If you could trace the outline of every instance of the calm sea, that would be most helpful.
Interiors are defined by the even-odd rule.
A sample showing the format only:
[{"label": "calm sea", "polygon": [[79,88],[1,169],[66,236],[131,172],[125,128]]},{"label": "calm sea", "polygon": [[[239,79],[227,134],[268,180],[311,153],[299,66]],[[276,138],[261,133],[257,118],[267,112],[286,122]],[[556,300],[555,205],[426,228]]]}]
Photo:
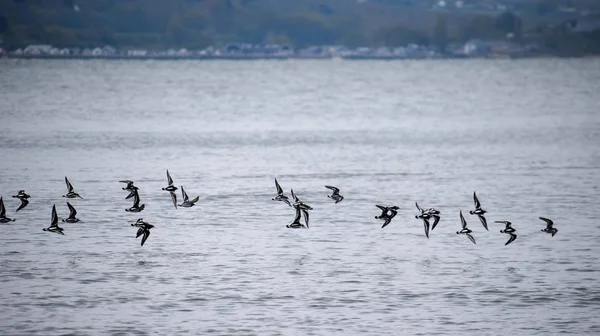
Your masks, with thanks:
[{"label": "calm sea", "polygon": [[[600,243],[598,207],[600,200],[600,120],[598,100],[600,89],[600,59],[545,60],[375,61],[58,61],[1,59],[0,64],[0,192],[13,223],[0,225],[0,334],[5,335],[507,335],[600,334]],[[313,206],[310,230],[285,229],[294,219],[294,209],[273,200],[276,176],[287,194],[292,187],[302,200]],[[72,201],[82,222],[75,224],[62,223],[66,236],[41,231],[50,224],[51,208],[55,203],[60,217],[67,217],[65,175],[85,199]],[[191,197],[201,196],[196,207],[175,209],[166,191],[166,168]],[[442,211],[442,221],[427,240],[413,202]],[[139,214],[124,212],[131,204],[121,179],[134,179],[147,210]],[[143,248],[129,223],[140,216],[155,226]],[[399,215],[383,230],[375,204],[400,206]],[[469,211],[473,208],[473,190],[488,211],[489,233]],[[519,238],[505,247],[506,238],[495,220],[511,220]],[[478,245],[455,233],[460,229],[459,210],[465,214]],[[10,197],[22,188],[31,194],[31,204],[15,214],[20,201]],[[337,185],[346,199],[337,205],[330,200],[325,185]],[[545,233],[539,215],[553,219],[559,231],[555,238]]]}]

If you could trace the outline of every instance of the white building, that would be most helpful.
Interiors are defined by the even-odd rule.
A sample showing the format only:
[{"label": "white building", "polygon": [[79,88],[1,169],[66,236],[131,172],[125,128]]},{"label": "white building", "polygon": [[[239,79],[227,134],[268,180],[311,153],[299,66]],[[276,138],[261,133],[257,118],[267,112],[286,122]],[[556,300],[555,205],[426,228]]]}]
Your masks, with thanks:
[{"label": "white building", "polygon": [[28,45],[23,51],[24,54],[31,55],[35,55],[50,54],[53,48],[51,45]]}]

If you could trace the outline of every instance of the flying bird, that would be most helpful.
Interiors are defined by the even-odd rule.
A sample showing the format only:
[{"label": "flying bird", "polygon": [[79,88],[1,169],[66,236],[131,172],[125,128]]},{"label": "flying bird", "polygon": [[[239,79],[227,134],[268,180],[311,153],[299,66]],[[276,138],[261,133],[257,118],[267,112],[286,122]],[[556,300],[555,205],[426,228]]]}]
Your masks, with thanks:
[{"label": "flying bird", "polygon": [[339,194],[340,190],[339,188],[332,186],[326,185],[325,187],[331,190],[332,190],[332,194],[327,196],[330,198],[334,200],[336,204],[340,202],[345,198]]},{"label": "flying bird", "polygon": [[82,198],[79,194],[75,192],[73,187],[66,176],[65,177],[65,181],[67,186],[68,192],[65,196],[64,194],[63,197],[70,198]]},{"label": "flying bird", "polygon": [[14,198],[18,198],[21,202],[21,206],[20,204],[19,207],[16,212],[18,212],[29,204],[29,202],[28,198],[31,197],[24,191],[26,190],[19,190],[19,192],[15,195],[11,196]]},{"label": "flying bird", "polygon": [[136,238],[142,236],[141,242],[141,246],[143,246],[145,242],[148,238],[150,234],[150,228],[151,230],[154,226],[146,222],[144,222],[141,218],[134,224],[130,225],[138,227],[138,230],[136,234]]},{"label": "flying bird", "polygon": [[386,226],[390,224],[391,220],[397,215],[397,211],[400,207],[394,206],[387,207],[380,205],[376,205],[382,212],[383,213],[379,216],[375,216],[375,220],[376,219],[384,220],[384,223],[381,228],[385,228]]},{"label": "flying bird", "polygon": [[43,231],[51,232],[59,234],[64,235],[63,228],[58,227],[58,218],[55,205],[53,205],[52,212],[51,224],[49,228],[44,228]]},{"label": "flying bird", "polygon": [[168,186],[164,188],[161,189],[167,191],[171,194],[170,195],[174,206],[177,210],[177,197],[175,192],[178,188],[173,185],[173,181],[170,174],[168,170],[167,171],[167,178]]},{"label": "flying bird", "polygon": [[[285,226],[288,228],[297,229],[305,228],[309,228],[300,222],[302,215],[302,209],[299,207],[294,207],[296,210],[296,212],[294,220],[291,224]],[[309,219],[305,218],[306,223],[308,224],[308,220]]]},{"label": "flying bird", "polygon": [[484,216],[484,214],[488,212],[482,208],[480,203],[475,192],[473,194],[475,208],[476,209],[469,212],[472,215],[477,215],[485,229],[489,231],[487,224],[487,220]]},{"label": "flying bird", "polygon": [[170,174],[168,170],[166,172],[167,176],[167,180],[168,186],[161,189],[163,190],[171,192],[178,190],[178,188],[174,186],[173,179],[172,179]]},{"label": "flying bird", "polygon": [[514,241],[517,238],[516,231],[511,225],[513,224],[509,221],[495,221],[495,223],[498,223],[505,224],[505,229],[499,231],[502,233],[508,234],[510,236],[508,241],[505,244],[505,246],[509,244]]},{"label": "flying bird", "polygon": [[193,207],[198,200],[199,200],[199,196],[196,197],[190,201],[188,196],[183,187],[184,186],[179,187],[181,188],[183,200],[182,204],[179,204],[179,206],[184,207]]},{"label": "flying bird", "polygon": [[19,190],[19,192],[15,195],[11,196],[14,198],[18,198],[21,202],[21,204],[16,211],[17,212],[25,207],[29,204],[28,198],[30,198],[30,195],[26,194],[24,190]]},{"label": "flying bird", "polygon": [[70,211],[70,214],[68,218],[61,221],[65,222],[70,223],[75,223],[80,221],[77,217],[76,219],[77,212],[75,208],[68,202],[67,201],[67,205]]},{"label": "flying bird", "polygon": [[139,205],[140,201],[140,197],[138,191],[139,190],[134,190],[134,196],[133,194],[134,200],[134,202],[131,208],[125,209],[125,211],[130,212],[140,212],[144,210],[145,208],[145,204]]},{"label": "flying bird", "polygon": [[287,196],[285,196],[283,190],[279,184],[276,178],[275,179],[275,184],[277,191],[277,195],[273,198],[271,199],[274,201],[281,201],[285,203],[289,206],[291,206],[291,205]]},{"label": "flying bird", "polygon": [[554,227],[554,222],[551,220],[547,218],[543,217],[539,217],[539,219],[544,220],[542,221],[546,222],[546,228],[541,230],[543,232],[549,233],[552,237],[559,231],[555,228]]},{"label": "flying bird", "polygon": [[472,235],[471,236],[472,230],[468,229],[466,220],[465,219],[462,213],[462,209],[460,212],[460,217],[462,228],[461,230],[456,232],[458,234],[464,234],[475,244],[477,243]]},{"label": "flying bird", "polygon": [[429,219],[433,217],[427,212],[420,207],[416,201],[415,204],[417,208],[420,212],[420,214],[415,216],[416,219],[420,219],[423,221],[425,234],[428,239],[429,237],[430,226]]}]

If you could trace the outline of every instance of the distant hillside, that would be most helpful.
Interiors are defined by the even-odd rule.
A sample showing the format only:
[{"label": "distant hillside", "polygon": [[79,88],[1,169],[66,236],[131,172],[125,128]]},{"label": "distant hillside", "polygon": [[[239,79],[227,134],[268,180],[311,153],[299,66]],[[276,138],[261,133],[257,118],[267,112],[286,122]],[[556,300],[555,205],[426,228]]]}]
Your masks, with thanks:
[{"label": "distant hillside", "polygon": [[[7,47],[12,48],[32,44],[50,44],[60,47],[80,46],[85,47],[112,45],[119,48],[136,47],[151,48],[181,47],[200,49],[210,45],[220,46],[230,42],[269,43],[287,44],[296,47],[339,44],[350,46],[397,46],[411,43],[443,45],[475,38],[486,39],[502,39],[510,32],[518,42],[534,35],[542,42],[564,38],[568,32],[563,29],[556,30],[561,22],[578,15],[560,13],[555,10],[563,3],[584,5],[587,0],[509,0],[485,1],[485,3],[505,3],[516,7],[515,14],[495,10],[481,10],[477,5],[484,2],[476,0],[462,0],[463,8],[433,6],[440,1],[416,0],[218,0],[1,0],[0,5],[0,33]],[[586,46],[595,46],[594,37],[584,36]],[[537,10],[524,10],[524,4],[531,6],[545,5]],[[545,25],[544,21],[552,22],[551,26]],[[555,47],[562,44],[551,41]],[[456,1],[446,1],[452,5]]]}]

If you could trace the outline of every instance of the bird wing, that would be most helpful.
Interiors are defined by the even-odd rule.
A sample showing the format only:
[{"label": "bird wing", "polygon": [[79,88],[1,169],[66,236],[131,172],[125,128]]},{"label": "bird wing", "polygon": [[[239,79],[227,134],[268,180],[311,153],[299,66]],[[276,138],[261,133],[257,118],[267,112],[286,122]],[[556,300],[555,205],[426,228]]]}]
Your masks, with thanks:
[{"label": "bird wing", "polygon": [[301,202],[301,207],[302,205],[303,209],[308,210],[312,210],[314,209],[310,206],[306,204]]},{"label": "bird wing", "polygon": [[415,202],[416,207],[420,212],[422,215],[424,212],[424,210],[419,206],[417,202]]},{"label": "bird wing", "polygon": [[511,222],[509,221],[495,221],[495,223],[499,223],[507,225],[511,225]]},{"label": "bird wing", "polygon": [[75,218],[77,213],[76,209],[68,202],[67,201],[67,205],[70,211],[69,219],[70,218]]},{"label": "bird wing", "polygon": [[391,222],[392,218],[389,217],[385,218],[385,219],[384,223],[381,228],[383,229],[384,228]]},{"label": "bird wing", "polygon": [[191,203],[194,204],[197,202],[198,202],[199,198],[199,196],[196,196],[195,198],[191,200]]},{"label": "bird wing", "polygon": [[302,213],[304,216],[305,221],[307,229],[308,227],[309,229],[309,214],[308,210],[306,210],[302,209]]},{"label": "bird wing", "polygon": [[388,209],[389,208],[381,205],[374,205],[379,208],[383,213],[382,215],[384,215],[387,211]]},{"label": "bird wing", "polygon": [[461,223],[463,229],[467,227],[467,223],[462,213],[462,211],[460,211],[460,215]]},{"label": "bird wing", "polygon": [[74,190],[72,189],[74,189],[72,185],[69,181],[67,177],[65,175],[65,180],[68,190],[68,192],[73,192]]},{"label": "bird wing", "polygon": [[183,201],[184,203],[188,201],[189,199],[189,198],[182,185],[181,188]]},{"label": "bird wing", "polygon": [[478,215],[479,218],[481,222],[485,229],[489,231],[487,224],[487,222],[486,218],[482,215]]},{"label": "bird wing", "polygon": [[553,225],[553,221],[547,218],[543,217],[539,217],[539,219],[543,220],[545,223],[546,221],[547,227],[552,227]]},{"label": "bird wing", "polygon": [[275,179],[275,183],[277,191],[278,196],[279,195],[283,195],[283,190],[279,184],[276,178]]},{"label": "bird wing", "polygon": [[148,238],[150,234],[150,230],[148,229],[144,229],[143,232],[144,230],[141,242],[141,246],[143,246],[145,242]]},{"label": "bird wing", "polygon": [[17,212],[22,209],[26,206],[27,206],[29,202],[28,200],[24,198],[20,198],[21,202],[21,204],[16,211]]},{"label": "bird wing", "polygon": [[477,209],[481,207],[480,203],[475,192],[473,194],[475,208]]},{"label": "bird wing", "polygon": [[171,191],[170,194],[172,201],[176,209],[177,209],[177,197],[175,192]]},{"label": "bird wing", "polygon": [[140,227],[139,227],[137,232],[136,234],[136,238],[137,238],[143,234],[144,232],[144,228]]},{"label": "bird wing", "polygon": [[298,197],[294,194],[293,189],[291,189],[291,194],[295,202],[299,202],[300,201]]},{"label": "bird wing", "polygon": [[509,233],[510,237],[508,241],[505,244],[505,246],[509,244],[514,241],[517,237],[517,235],[513,233]]},{"label": "bird wing", "polygon": [[425,234],[428,239],[429,239],[429,235],[430,225],[429,221],[425,218],[423,218],[424,228]]},{"label": "bird wing", "polygon": [[173,185],[173,181],[168,170],[166,171],[167,175],[167,179],[168,183],[169,186]]},{"label": "bird wing", "polygon": [[136,195],[137,193],[137,189],[132,189],[129,194],[125,199],[128,199]]},{"label": "bird wing", "polygon": [[474,238],[471,234],[467,233],[466,232],[466,236],[475,244],[476,244],[476,242]]},{"label": "bird wing", "polygon": [[326,185],[325,187],[331,190],[332,190],[333,194],[333,195],[338,194],[339,194],[339,190],[340,191],[337,187]]},{"label": "bird wing", "polygon": [[5,217],[6,211],[3,200],[0,196],[0,217]]},{"label": "bird wing", "polygon": [[298,207],[294,207],[296,208],[296,212],[293,224],[296,223],[300,224],[299,223],[301,216],[301,209]]},{"label": "bird wing", "polygon": [[434,230],[437,225],[438,224],[440,220],[440,216],[435,215],[433,216],[434,220],[434,221],[431,227],[431,230]]},{"label": "bird wing", "polygon": [[134,197],[134,202],[132,207],[135,208],[139,207],[140,199],[139,194],[137,190],[135,190],[135,193],[133,197]]},{"label": "bird wing", "polygon": [[52,210],[51,225],[49,226],[54,227],[52,226],[57,227],[58,225],[58,218],[55,205],[54,204]]}]

